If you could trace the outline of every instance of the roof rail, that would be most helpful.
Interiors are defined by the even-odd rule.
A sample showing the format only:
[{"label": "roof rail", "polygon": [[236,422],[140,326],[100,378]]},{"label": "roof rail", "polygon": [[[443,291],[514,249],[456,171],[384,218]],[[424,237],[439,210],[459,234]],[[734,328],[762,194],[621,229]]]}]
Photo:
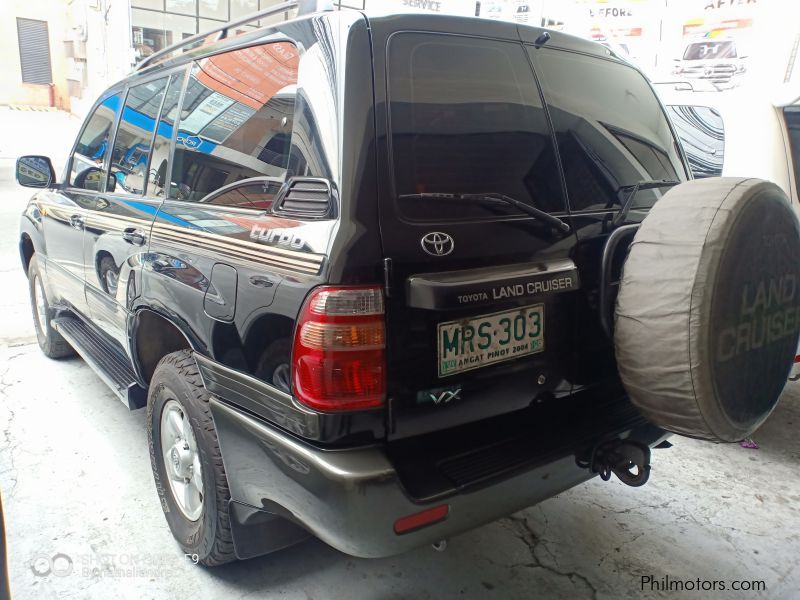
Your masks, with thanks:
[{"label": "roof rail", "polygon": [[255,21],[259,19],[281,13],[298,7],[303,2],[296,0],[290,0],[253,13],[210,29],[201,33],[195,34],[156,52],[140,61],[134,68],[134,72],[142,70],[146,67],[161,61],[155,60],[169,55],[181,48],[205,39],[211,34],[221,31],[220,40],[226,38],[229,29]]}]

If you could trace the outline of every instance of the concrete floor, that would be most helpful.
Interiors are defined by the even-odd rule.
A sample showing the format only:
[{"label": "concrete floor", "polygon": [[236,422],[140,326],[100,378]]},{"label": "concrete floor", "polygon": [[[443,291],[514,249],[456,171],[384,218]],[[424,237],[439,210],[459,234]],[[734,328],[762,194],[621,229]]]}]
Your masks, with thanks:
[{"label": "concrete floor", "polygon": [[[0,424],[0,479],[6,522],[11,590],[14,598],[301,598],[638,598],[649,597],[726,598],[800,598],[800,384],[789,384],[779,407],[755,437],[759,450],[673,438],[674,449],[654,451],[651,482],[639,489],[597,479],[529,509],[450,540],[445,553],[422,548],[392,559],[357,560],[312,540],[277,554],[210,570],[192,565],[174,544],[157,502],[149,465],[143,411],[129,412],[79,358],[54,362],[42,356],[35,344],[25,285],[16,254],[17,218],[29,194],[8,179],[15,137],[0,141]],[[642,591],[641,582],[647,575],[655,579],[722,581],[728,590],[715,594]],[[0,108],[0,132],[18,127],[64,132],[77,125],[63,115],[23,118]],[[763,580],[766,591],[741,593],[729,591],[734,581]]]}]

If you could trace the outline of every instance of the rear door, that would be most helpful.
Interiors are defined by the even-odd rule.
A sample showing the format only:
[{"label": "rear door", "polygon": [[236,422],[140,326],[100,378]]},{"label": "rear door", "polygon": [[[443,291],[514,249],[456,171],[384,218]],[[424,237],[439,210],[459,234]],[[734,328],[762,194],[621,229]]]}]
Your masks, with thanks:
[{"label": "rear door", "polygon": [[553,138],[527,54],[521,42],[418,31],[374,37],[384,51],[376,51],[376,106],[386,108],[378,113],[379,147],[385,153],[379,162],[380,222],[389,289],[387,343],[393,437],[405,437],[527,407],[535,400],[570,391],[567,375],[574,295],[580,284],[570,256],[576,236],[559,230],[544,216],[533,217],[501,200],[469,200],[435,196],[443,194],[495,194],[509,197],[569,223]]},{"label": "rear door", "polygon": [[98,194],[103,190],[108,171],[105,162],[109,154],[110,144],[109,140],[122,102],[121,93],[117,91],[101,98],[84,125],[73,151],[64,187],[50,196],[43,210],[45,235],[47,242],[47,270],[55,300],[69,304],[79,313],[86,313],[83,247],[85,222],[87,211],[96,201]]}]

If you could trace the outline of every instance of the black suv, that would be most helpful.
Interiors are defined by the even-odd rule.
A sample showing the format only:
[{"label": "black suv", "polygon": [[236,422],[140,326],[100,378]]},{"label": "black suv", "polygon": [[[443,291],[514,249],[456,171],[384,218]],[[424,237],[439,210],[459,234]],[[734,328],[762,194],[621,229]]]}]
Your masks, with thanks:
[{"label": "black suv", "polygon": [[147,58],[130,77],[108,89],[91,109],[60,180],[45,156],[19,159],[17,181],[38,190],[23,213],[20,242],[40,347],[51,358],[80,353],[131,409],[145,406],[155,485],[170,528],[183,549],[208,566],[277,550],[312,534],[344,552],[361,557],[385,556],[442,539],[511,513],[612,470],[636,486],[647,479],[649,449],[668,435],[635,410],[620,381],[610,329],[621,266],[634,230],[667,187],[689,178],[686,162],[662,106],[643,75],[599,44],[512,23],[446,16],[392,15],[372,17],[350,10],[309,14],[265,28],[231,25]]}]

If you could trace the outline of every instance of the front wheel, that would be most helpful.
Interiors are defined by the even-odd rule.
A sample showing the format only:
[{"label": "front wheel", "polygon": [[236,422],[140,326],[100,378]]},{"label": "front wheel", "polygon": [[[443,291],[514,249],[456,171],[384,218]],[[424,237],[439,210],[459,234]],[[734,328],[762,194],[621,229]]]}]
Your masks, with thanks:
[{"label": "front wheel", "polygon": [[184,553],[191,555],[199,562],[207,566],[215,566],[235,560],[228,511],[230,494],[214,425],[208,403],[210,396],[203,384],[191,351],[183,350],[168,355],[160,361],[151,380],[147,408],[147,428],[152,470],[161,505],[171,531]]},{"label": "front wheel", "polygon": [[31,258],[28,269],[29,292],[35,331],[38,344],[43,353],[50,358],[61,358],[74,355],[75,351],[69,344],[51,325],[51,320],[55,313],[48,301],[45,291],[40,267],[36,255]]}]

